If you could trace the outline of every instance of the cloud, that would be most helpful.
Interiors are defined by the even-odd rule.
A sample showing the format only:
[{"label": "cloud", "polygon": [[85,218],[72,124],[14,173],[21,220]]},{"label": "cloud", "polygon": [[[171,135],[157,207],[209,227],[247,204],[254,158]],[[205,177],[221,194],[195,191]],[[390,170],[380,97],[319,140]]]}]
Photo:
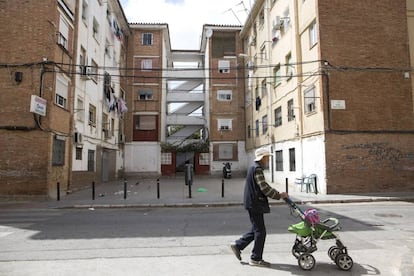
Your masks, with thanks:
[{"label": "cloud", "polygon": [[[239,20],[243,23],[246,17],[246,13],[240,4],[240,0],[153,0],[123,0],[123,5],[125,13],[129,22],[140,23],[167,23],[169,26],[172,49],[199,49],[203,24],[232,25],[240,25]],[[234,13],[229,9],[233,9]]]}]

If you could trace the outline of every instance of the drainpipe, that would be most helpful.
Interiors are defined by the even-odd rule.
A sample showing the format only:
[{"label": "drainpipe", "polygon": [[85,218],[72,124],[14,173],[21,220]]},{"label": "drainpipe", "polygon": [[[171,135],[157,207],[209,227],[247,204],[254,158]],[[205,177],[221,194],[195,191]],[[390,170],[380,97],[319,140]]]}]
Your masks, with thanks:
[{"label": "drainpipe", "polygon": [[[266,92],[269,92],[268,102],[268,127],[269,135],[271,155],[270,163],[271,177],[271,182],[274,183],[274,158],[275,160],[274,154],[273,139],[272,141],[273,131],[272,106],[273,102],[273,90],[270,86],[270,93],[267,87],[268,84],[272,85],[272,82],[266,80]],[[267,72],[268,70],[267,76],[272,76],[272,70],[271,66],[272,60],[272,45],[271,29],[270,12],[269,1],[266,1],[265,7],[267,20],[266,24],[267,30],[266,34],[265,43],[268,43],[265,48],[268,50],[267,65]]]},{"label": "drainpipe", "polygon": [[298,136],[300,140],[300,148],[301,176],[303,175],[303,127],[304,129],[303,122],[303,112],[302,105],[303,107],[302,87],[302,83],[303,79],[302,74],[303,70],[302,65],[302,53],[301,51],[302,47],[299,32],[299,20],[298,1],[300,0],[294,0],[294,23],[295,37],[296,55],[296,59],[297,67],[296,65],[297,80],[298,86],[297,84],[298,94],[298,114],[299,120]]}]

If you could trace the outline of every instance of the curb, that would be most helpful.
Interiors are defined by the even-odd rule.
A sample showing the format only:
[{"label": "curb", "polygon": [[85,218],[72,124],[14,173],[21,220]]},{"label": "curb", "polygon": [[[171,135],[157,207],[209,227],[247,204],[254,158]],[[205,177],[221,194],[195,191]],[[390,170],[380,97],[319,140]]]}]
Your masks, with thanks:
[{"label": "curb", "polygon": [[[117,208],[210,208],[226,207],[239,206],[243,206],[243,203],[239,202],[202,202],[198,203],[155,203],[133,204],[78,204],[62,206],[54,206],[48,208],[55,209],[87,209],[91,208],[95,209],[112,208],[116,209]],[[342,203],[340,204],[353,203],[361,203],[384,202],[393,202],[397,201],[414,202],[414,197],[385,197],[381,198],[372,198],[350,199],[337,199],[315,200],[298,200],[294,199],[295,203],[300,205],[313,204],[335,204]],[[283,205],[286,203],[284,202],[269,202],[269,206]]]}]

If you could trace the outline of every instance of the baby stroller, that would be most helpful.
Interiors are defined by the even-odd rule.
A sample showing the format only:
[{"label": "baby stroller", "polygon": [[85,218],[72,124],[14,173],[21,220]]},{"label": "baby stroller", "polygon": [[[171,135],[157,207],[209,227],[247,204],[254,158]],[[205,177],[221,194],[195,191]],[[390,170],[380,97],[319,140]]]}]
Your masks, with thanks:
[{"label": "baby stroller", "polygon": [[289,198],[285,198],[285,202],[290,206],[292,214],[300,217],[302,221],[296,224],[289,225],[288,231],[296,234],[295,242],[292,248],[292,254],[298,261],[298,265],[304,270],[310,270],[314,268],[315,264],[315,258],[310,254],[317,250],[316,244],[320,240],[336,239],[336,245],[330,247],[328,251],[328,255],[341,270],[347,271],[351,269],[353,265],[353,260],[348,254],[347,249],[341,241],[338,234],[334,232],[340,229],[338,219],[334,218],[328,218],[320,222],[319,213],[314,209],[309,209],[304,212]]}]

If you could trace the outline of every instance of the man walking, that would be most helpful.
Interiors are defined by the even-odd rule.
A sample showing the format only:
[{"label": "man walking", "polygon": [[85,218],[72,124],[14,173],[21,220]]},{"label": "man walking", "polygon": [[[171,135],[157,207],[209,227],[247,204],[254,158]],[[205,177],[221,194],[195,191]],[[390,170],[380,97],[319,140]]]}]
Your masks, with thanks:
[{"label": "man walking", "polygon": [[260,148],[255,151],[254,164],[249,168],[246,180],[244,194],[244,208],[248,211],[252,227],[250,231],[245,234],[231,245],[232,250],[238,260],[241,260],[241,251],[247,247],[254,240],[254,245],[250,259],[249,264],[253,266],[258,266],[269,267],[271,264],[263,260],[263,253],[266,235],[266,230],[264,220],[264,213],[269,213],[270,209],[267,197],[277,200],[287,198],[288,194],[284,192],[280,193],[269,185],[265,180],[263,172],[263,167],[268,164],[270,152],[267,148]]}]

